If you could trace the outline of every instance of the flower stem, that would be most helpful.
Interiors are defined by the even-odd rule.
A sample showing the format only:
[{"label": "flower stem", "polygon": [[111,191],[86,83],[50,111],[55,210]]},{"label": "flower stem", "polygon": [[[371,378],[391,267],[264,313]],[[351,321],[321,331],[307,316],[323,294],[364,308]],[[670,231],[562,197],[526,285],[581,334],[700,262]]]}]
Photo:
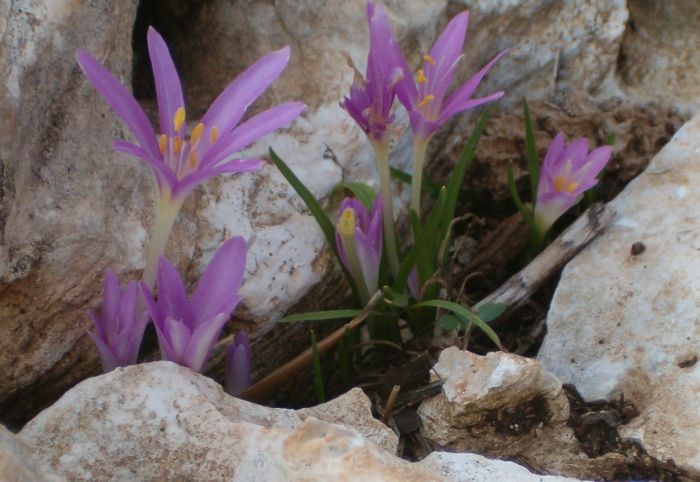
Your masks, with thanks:
[{"label": "flower stem", "polygon": [[422,186],[422,178],[425,158],[429,139],[414,137],[413,150],[413,163],[412,180],[411,184],[412,188],[411,202],[411,206],[419,217],[421,213],[420,209]]},{"label": "flower stem", "polygon": [[388,259],[391,272],[395,276],[398,274],[400,266],[398,254],[398,248],[395,231],[391,186],[388,142],[373,142],[377,167],[379,175],[380,186],[380,190],[383,202],[382,204],[383,214],[382,218],[385,244]]},{"label": "flower stem", "polygon": [[155,221],[152,234],[148,248],[146,262],[142,277],[142,281],[152,290],[155,284],[156,276],[157,262],[159,257],[164,254],[167,241],[175,221],[184,200],[172,197],[169,192],[163,192],[159,191],[157,194],[155,210]]}]

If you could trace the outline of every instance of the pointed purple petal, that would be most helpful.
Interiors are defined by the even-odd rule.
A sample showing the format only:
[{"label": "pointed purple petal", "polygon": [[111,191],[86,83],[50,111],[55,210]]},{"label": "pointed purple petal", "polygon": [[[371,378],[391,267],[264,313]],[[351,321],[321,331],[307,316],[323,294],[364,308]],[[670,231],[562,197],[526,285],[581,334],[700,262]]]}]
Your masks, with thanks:
[{"label": "pointed purple petal", "polygon": [[542,171],[550,171],[555,166],[562,156],[565,148],[565,138],[563,133],[559,132],[552,141],[549,146],[545,155],[542,165]]},{"label": "pointed purple petal", "polygon": [[161,256],[158,261],[157,283],[158,297],[157,302],[163,317],[171,317],[184,323],[192,329],[192,310],[188,302],[184,284],[177,270],[171,262],[165,257]]},{"label": "pointed purple petal", "polygon": [[446,112],[442,114],[439,120],[439,123],[445,123],[449,118],[458,113],[477,106],[492,102],[501,98],[506,93],[503,91],[499,91],[485,97],[469,99],[462,102],[457,102],[453,104],[449,114]]},{"label": "pointed purple petal", "polygon": [[235,308],[239,300],[238,293],[245,271],[245,267],[247,248],[245,240],[239,236],[228,240],[221,246],[210,261],[197,286],[191,297],[193,310],[195,318],[195,327],[199,328],[201,324],[221,313],[225,314],[227,319]]},{"label": "pointed purple petal", "polygon": [[222,135],[228,133],[239,121],[247,109],[268,87],[274,81],[279,77],[289,61],[290,48],[286,46],[279,50],[269,53],[260,59],[232,81],[216,99],[202,119],[205,128],[204,138],[208,137],[211,128],[216,127]]},{"label": "pointed purple petal", "polygon": [[252,358],[248,338],[245,332],[241,331],[235,335],[234,342],[227,348],[226,355],[226,372],[225,389],[230,395],[235,396],[250,385]]},{"label": "pointed purple petal", "polygon": [[118,325],[120,330],[127,329],[131,329],[135,324],[136,320],[135,313],[137,289],[136,282],[132,280],[128,282],[122,294],[118,310]]},{"label": "pointed purple petal", "polygon": [[152,168],[159,187],[166,186],[172,191],[177,183],[177,178],[170,168],[163,162],[162,157],[153,158],[143,149],[135,145],[123,140],[117,140],[113,142],[113,148],[118,151],[140,158],[142,160]]},{"label": "pointed purple petal", "polygon": [[87,331],[88,334],[95,344],[98,350],[100,357],[103,370],[106,373],[112,370],[117,367],[117,363],[113,354],[108,346],[94,333]]},{"label": "pointed purple petal", "polygon": [[185,197],[195,188],[206,180],[221,174],[232,173],[249,172],[259,170],[264,161],[258,159],[233,159],[214,167],[194,171],[186,176],[181,180],[173,191],[173,196],[181,199]]},{"label": "pointed purple petal", "polygon": [[[466,109],[475,106],[463,107],[468,103],[484,77],[496,62],[505,55],[509,51],[505,50],[497,55],[485,66],[465,83],[448,96],[442,107],[440,116],[441,122],[445,122],[451,116]],[[491,101],[502,96],[504,92],[497,92],[484,98]],[[492,98],[498,94],[501,94],[494,98]]]},{"label": "pointed purple petal", "polygon": [[288,102],[276,106],[256,115],[223,136],[205,152],[200,164],[203,167],[216,164],[227,157],[245,148],[257,140],[294,120],[304,110],[305,104],[298,102]]},{"label": "pointed purple petal", "polygon": [[565,163],[566,161],[571,160],[574,171],[578,170],[583,166],[587,159],[588,151],[588,138],[580,138],[572,141],[565,149],[560,159],[561,163]]},{"label": "pointed purple petal", "polygon": [[454,64],[461,54],[464,46],[469,19],[469,11],[463,11],[452,19],[434,44],[430,52],[430,56],[439,64],[444,62],[446,66]]},{"label": "pointed purple petal", "polygon": [[161,132],[167,134],[168,138],[176,135],[173,122],[175,114],[180,107],[184,107],[184,101],[180,81],[171,56],[166,44],[160,35],[153,27],[149,27],[147,35],[148,48],[155,82],[160,120]]},{"label": "pointed purple petal", "polygon": [[113,271],[108,268],[105,274],[102,312],[102,316],[101,320],[104,334],[107,336],[116,332],[117,328],[117,317],[121,296],[121,292],[118,279]]},{"label": "pointed purple petal", "polygon": [[92,84],[110,106],[128,127],[141,146],[153,157],[158,157],[159,151],[154,131],[148,119],[143,110],[130,93],[112,76],[110,72],[85,51],[78,50],[76,57],[81,68]]},{"label": "pointed purple petal", "polygon": [[151,291],[143,281],[139,281],[138,285],[142,298],[145,303],[147,310],[156,326],[160,326],[164,323],[166,314],[161,312],[160,308],[156,302]]},{"label": "pointed purple petal", "polygon": [[212,349],[220,334],[223,327],[229,319],[228,315],[221,313],[211,319],[206,320],[197,327],[191,337],[184,354],[184,359],[189,367],[196,372],[201,372],[204,367],[204,364],[210,356]]},{"label": "pointed purple petal", "polygon": [[171,354],[175,357],[168,360],[171,361],[189,366],[186,360],[185,354],[187,346],[190,341],[192,334],[192,332],[185,323],[172,317],[168,317],[162,327],[161,331],[166,340],[171,350]]}]

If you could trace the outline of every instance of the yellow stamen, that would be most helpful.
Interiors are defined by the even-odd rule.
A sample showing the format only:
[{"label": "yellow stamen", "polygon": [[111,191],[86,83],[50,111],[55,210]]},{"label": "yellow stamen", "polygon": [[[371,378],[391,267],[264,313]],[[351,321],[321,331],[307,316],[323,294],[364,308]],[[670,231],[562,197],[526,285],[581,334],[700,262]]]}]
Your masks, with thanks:
[{"label": "yellow stamen", "polygon": [[338,221],[337,225],[337,229],[340,234],[344,236],[350,236],[355,234],[356,222],[355,216],[355,212],[353,208],[346,208],[342,213]]},{"label": "yellow stamen", "polygon": [[195,150],[191,150],[189,153],[188,158],[189,167],[192,169],[196,169],[198,162]]},{"label": "yellow stamen", "polygon": [[435,96],[431,94],[429,94],[424,97],[419,104],[418,107],[423,107],[436,98],[435,97]]},{"label": "yellow stamen", "polygon": [[160,152],[163,156],[164,155],[167,147],[167,137],[165,134],[161,134],[159,138],[159,146]]},{"label": "yellow stamen", "polygon": [[211,144],[215,143],[218,138],[219,132],[218,134],[218,130],[216,127],[212,127],[210,133],[210,142]]},{"label": "yellow stamen", "polygon": [[427,80],[427,78],[425,77],[423,69],[419,69],[417,73],[417,82],[421,84],[426,82]]},{"label": "yellow stamen", "polygon": [[430,55],[426,54],[423,57],[424,60],[429,63],[433,65],[436,65],[436,62]]},{"label": "yellow stamen", "polygon": [[196,126],[193,130],[190,137],[190,144],[193,146],[197,144],[201,137],[203,133],[204,128],[204,124],[200,122]]},{"label": "yellow stamen", "polygon": [[182,141],[179,137],[175,137],[174,140],[174,148],[175,154],[180,154],[182,147]]},{"label": "yellow stamen", "polygon": [[185,111],[184,107],[179,107],[176,111],[173,118],[173,125],[176,132],[179,132],[185,120]]},{"label": "yellow stamen", "polygon": [[569,181],[565,176],[556,176],[553,182],[556,191],[561,192],[571,193],[578,187],[578,183],[575,181]]}]

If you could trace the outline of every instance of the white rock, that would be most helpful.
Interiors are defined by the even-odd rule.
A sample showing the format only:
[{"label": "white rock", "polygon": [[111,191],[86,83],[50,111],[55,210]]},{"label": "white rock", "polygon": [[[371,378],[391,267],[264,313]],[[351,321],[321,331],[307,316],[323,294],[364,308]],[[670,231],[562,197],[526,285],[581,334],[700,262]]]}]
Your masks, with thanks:
[{"label": "white rock", "polygon": [[525,468],[513,462],[489,459],[480,455],[465,453],[433,452],[419,463],[424,468],[439,474],[453,482],[479,482],[496,481],[519,482],[573,482],[581,480],[556,476],[543,476],[532,473]]},{"label": "white rock", "polygon": [[[452,347],[443,351],[434,369],[434,378],[444,380],[443,393],[422,402],[418,411],[421,422],[421,435],[434,446],[457,452],[473,452],[496,458],[523,459],[549,473],[585,478],[612,478],[626,460],[619,454],[608,454],[598,457],[587,457],[567,423],[569,416],[569,403],[560,382],[535,360],[501,352],[494,352],[481,356]],[[471,460],[463,463],[468,465],[476,462]]]},{"label": "white rock", "polygon": [[30,446],[10,432],[4,426],[0,425],[0,481],[15,482],[61,482],[67,479],[44,472],[39,469]]},{"label": "white rock", "polygon": [[[692,473],[700,474],[700,365],[697,361],[700,350],[700,231],[700,212],[697,208],[700,203],[700,116],[696,116],[679,131],[670,143],[659,152],[645,172],[629,185],[610,205],[618,213],[611,227],[573,260],[564,270],[551,305],[547,321],[547,334],[539,355],[540,361],[563,381],[574,385],[586,400],[607,399],[622,395],[637,407],[641,415],[620,428],[621,435],[639,440],[650,455],[662,460],[672,458],[678,465]],[[632,255],[629,248],[638,241],[647,248],[640,254]]]}]

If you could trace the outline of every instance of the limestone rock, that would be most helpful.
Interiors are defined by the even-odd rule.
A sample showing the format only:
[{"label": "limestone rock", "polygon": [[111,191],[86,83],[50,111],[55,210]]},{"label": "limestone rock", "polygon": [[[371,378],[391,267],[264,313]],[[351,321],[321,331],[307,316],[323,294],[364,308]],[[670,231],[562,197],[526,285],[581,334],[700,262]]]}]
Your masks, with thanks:
[{"label": "limestone rock", "polygon": [[[620,428],[621,435],[639,440],[649,454],[661,460],[672,459],[681,467],[693,474],[700,474],[700,413],[697,408],[700,391],[700,366],[697,362],[700,346],[697,334],[700,327],[700,259],[697,227],[700,222],[697,207],[700,197],[700,116],[696,116],[678,131],[670,143],[659,152],[645,172],[626,187],[610,206],[618,213],[607,231],[565,267],[547,317],[547,334],[539,355],[541,362],[564,382],[573,384],[586,400],[608,399],[622,395],[636,406],[641,415]],[[645,248],[630,249],[636,242]]]},{"label": "limestone rock", "polygon": [[700,69],[696,54],[700,49],[700,3],[681,0],[669,0],[662,2],[648,2],[641,0],[629,0],[628,5],[630,12],[630,24],[626,31],[622,41],[620,56],[619,80],[628,94],[636,99],[662,101],[675,105],[684,111],[698,112],[700,108]]},{"label": "limestone rock", "polygon": [[[240,481],[301,480],[401,480],[436,481],[442,479],[393,455],[372,442],[386,443],[394,434],[385,426],[382,431],[367,409],[369,403],[359,389],[335,401],[298,413],[290,410],[262,407],[228,396],[216,383],[187,369],[168,362],[155,362],[116,370],[108,374],[86,380],[68,392],[56,403],[25,426],[19,436],[22,442],[32,447],[42,469],[61,474],[70,480],[235,480]],[[340,426],[317,418],[340,420],[339,411],[344,411],[346,426]]]},{"label": "limestone rock", "polygon": [[0,480],[4,481],[21,482],[61,482],[67,479],[43,472],[37,468],[37,464],[33,461],[33,454],[31,449],[28,444],[21,440],[10,432],[0,424]]},{"label": "limestone rock", "polygon": [[513,462],[489,459],[480,455],[467,453],[433,452],[419,463],[423,468],[439,474],[453,482],[478,482],[497,481],[520,482],[574,482],[580,480],[556,476],[543,476],[531,473],[525,468]]},{"label": "limestone rock", "polygon": [[569,404],[560,382],[536,361],[507,353],[494,352],[481,356],[452,347],[443,351],[434,369],[434,378],[444,380],[443,393],[421,403],[418,412],[421,422],[421,433],[432,445],[458,452],[473,452],[496,458],[513,458],[526,461],[549,473],[573,477],[613,479],[625,462],[624,455],[612,453],[590,458],[581,448],[571,428],[567,426],[569,415]]}]

